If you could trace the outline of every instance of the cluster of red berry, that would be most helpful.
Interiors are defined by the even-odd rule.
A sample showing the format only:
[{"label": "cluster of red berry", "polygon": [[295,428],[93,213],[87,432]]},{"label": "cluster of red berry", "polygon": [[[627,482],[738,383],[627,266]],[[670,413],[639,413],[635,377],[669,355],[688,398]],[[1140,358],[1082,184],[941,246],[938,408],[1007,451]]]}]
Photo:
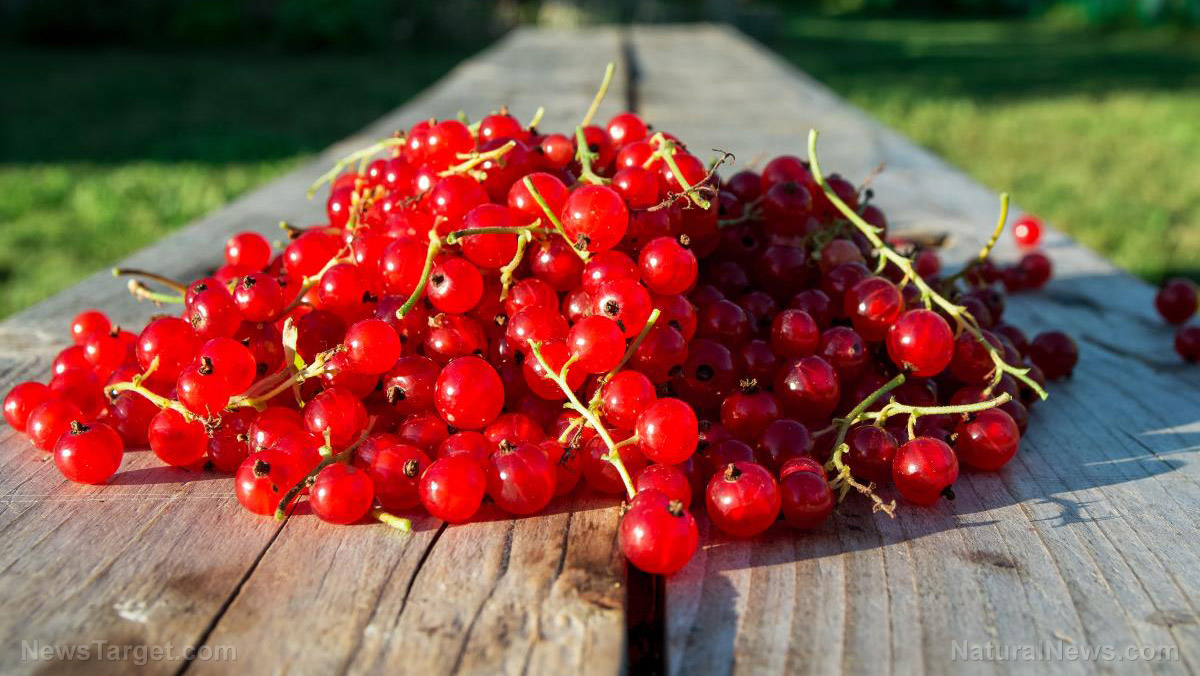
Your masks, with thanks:
[{"label": "cluster of red berry", "polygon": [[1191,280],[1180,278],[1171,278],[1158,291],[1155,298],[1155,306],[1161,316],[1172,325],[1182,325],[1177,329],[1174,341],[1176,351],[1186,362],[1200,362],[1200,325],[1186,323],[1196,314],[1198,306],[1198,296],[1196,286]]},{"label": "cluster of red berry", "polygon": [[[257,233],[238,233],[225,246],[225,266],[188,285],[145,272],[129,286],[138,298],[182,304],[182,314],[156,318],[137,334],[114,327],[100,311],[83,312],[70,326],[74,344],[57,355],[50,384],[20,383],[4,399],[4,415],[75,482],[102,483],[119,469],[124,447],[147,445],[167,465],[232,472],[237,497],[251,513],[285,515],[303,494],[316,516],[339,524],[372,517],[403,529],[402,513],[419,507],[452,524],[472,519],[486,499],[514,516],[536,513],[583,481],[595,492],[628,496],[619,542],[633,564],[651,573],[674,573],[699,545],[692,498],[698,497],[718,529],[739,536],[757,535],[780,517],[796,528],[813,528],[853,489],[890,512],[879,490],[889,484],[910,503],[929,504],[950,493],[960,465],[994,471],[1012,458],[1044,380],[1069,375],[1078,357],[1073,340],[1058,331],[1028,338],[1003,318],[1004,297],[992,281],[1014,288],[1038,287],[1049,277],[1049,262],[1040,254],[997,276],[985,250],[959,272],[945,276],[932,249],[901,252],[886,242],[887,220],[868,194],[837,175],[822,176],[810,138],[810,162],[787,155],[722,180],[677,139],[624,112],[602,127],[585,120],[572,136],[543,134],[501,110],[473,123],[429,120],[348,158],[329,173],[328,223],[297,230],[280,253]],[[174,290],[153,292],[143,278]]]}]

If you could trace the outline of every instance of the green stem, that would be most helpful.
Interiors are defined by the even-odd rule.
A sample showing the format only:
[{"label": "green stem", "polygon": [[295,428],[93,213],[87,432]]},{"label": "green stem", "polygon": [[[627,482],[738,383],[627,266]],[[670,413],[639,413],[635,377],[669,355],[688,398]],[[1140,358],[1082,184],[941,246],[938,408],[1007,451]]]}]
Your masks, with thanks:
[{"label": "green stem", "polygon": [[171,294],[152,291],[137,279],[131,279],[128,283],[127,287],[132,296],[136,299],[141,300],[147,300],[161,304],[183,304],[186,297],[182,294]]},{"label": "green stem", "polygon": [[607,185],[610,181],[594,173],[591,163],[599,156],[592,152],[586,141],[583,126],[576,128],[575,136],[577,149],[576,158],[580,164],[581,172],[579,178],[580,181],[597,185]]},{"label": "green stem", "polygon": [[580,126],[586,126],[590,125],[598,111],[599,107],[611,84],[615,71],[615,62],[609,62],[606,66],[605,73],[601,85],[583,119]]},{"label": "green stem", "polygon": [[583,405],[565,380],[565,373],[570,364],[570,360],[565,364],[561,373],[557,373],[549,367],[541,353],[540,343],[536,341],[530,341],[529,345],[533,355],[540,365],[548,378],[555,382],[567,398],[570,408],[579,413],[601,438],[609,449],[609,453],[604,456],[617,470],[626,488],[629,499],[633,499],[636,494],[630,475],[621,458],[617,446],[604,426],[593,411]]},{"label": "green stem", "polygon": [[434,261],[442,246],[442,240],[438,237],[436,227],[429,232],[429,246],[423,269],[418,284],[406,302],[396,312],[397,318],[402,319],[410,312],[423,295],[434,265]]},{"label": "green stem", "polygon": [[556,232],[567,242],[570,247],[585,263],[589,257],[586,250],[581,250],[576,247],[575,243],[571,241],[567,235],[563,226],[556,214],[551,210],[543,197],[533,184],[530,178],[527,176],[523,178],[523,184],[532,197],[538,204]]},{"label": "green stem", "polygon": [[121,268],[117,267],[112,269],[112,273],[114,277],[125,276],[133,276],[142,277],[156,282],[182,293],[186,293],[188,286],[183,283],[155,272],[134,268]]},{"label": "green stem", "polygon": [[602,386],[607,382],[626,365],[661,316],[660,310],[656,308],[650,314],[644,327],[629,345],[621,359],[615,367],[599,379],[599,385],[589,403],[589,408],[595,410],[601,399]]},{"label": "green stem", "polygon": [[880,423],[895,415],[903,415],[907,414],[915,418],[924,415],[949,415],[979,412],[997,407],[1011,400],[1011,396],[1007,393],[1002,393],[994,398],[980,402],[968,404],[940,406],[915,406],[891,402],[879,412],[862,414],[864,418],[873,419]]},{"label": "green stem", "polygon": [[395,515],[385,511],[382,508],[376,507],[370,511],[370,517],[395,529],[405,532],[410,532],[412,527],[411,521],[409,519]]},{"label": "green stem", "polygon": [[464,237],[476,235],[495,234],[511,234],[520,235],[535,232],[542,234],[554,234],[554,230],[538,227],[540,219],[529,226],[504,226],[464,229],[457,230],[448,234],[444,239],[445,245],[454,245]]},{"label": "green stem", "polygon": [[[233,397],[228,404],[227,408],[253,407],[260,410],[273,398],[293,386],[324,373],[328,362],[338,353],[345,348],[341,345],[316,355],[313,362],[301,370],[273,385],[263,393],[254,395],[249,394]],[[247,392],[252,392],[260,386],[256,383]],[[265,380],[278,378],[276,376],[268,376]]]},{"label": "green stem", "polygon": [[307,486],[311,486],[317,475],[326,467],[337,462],[344,462],[351,458],[355,449],[362,444],[370,434],[372,424],[368,425],[354,442],[345,449],[337,453],[324,456],[320,462],[302,479],[288,490],[280,501],[275,514],[276,519],[282,521],[287,517],[287,509],[300,492]]},{"label": "green stem", "polygon": [[500,281],[501,285],[500,300],[504,301],[508,296],[515,272],[522,262],[528,244],[532,239],[532,231],[528,228],[518,236],[517,247],[513,257],[508,264],[504,265],[500,270]]},{"label": "green stem", "polygon": [[674,144],[668,142],[664,148],[669,148],[661,156],[682,188],[683,188],[683,194],[689,197],[694,204],[702,209],[706,210],[710,208],[710,202],[699,195],[695,187],[691,185],[683,175],[673,157],[674,151]]},{"label": "green stem", "polygon": [[907,378],[902,372],[873,392],[855,406],[838,426],[838,433],[833,446],[834,450],[830,460],[826,465],[826,469],[841,471],[846,467],[842,459],[843,454],[845,450],[844,443],[850,427],[858,421],[870,407],[876,403],[881,397],[903,384]]},{"label": "green stem", "polygon": [[481,153],[474,153],[462,163],[453,166],[439,173],[438,177],[444,177],[452,175],[465,173],[482,163],[501,157],[512,149],[517,142],[510,140],[503,145],[489,151]]},{"label": "green stem", "polygon": [[333,180],[343,169],[356,161],[364,160],[387,148],[405,144],[407,140],[403,137],[394,137],[380,141],[365,148],[357,150],[342,158],[329,170],[315,181],[307,191],[307,196],[310,200],[322,184]]},{"label": "green stem", "polygon": [[161,409],[169,408],[176,411],[189,422],[198,420],[201,418],[178,402],[161,396],[142,386],[139,378],[135,378],[136,382],[121,382],[106,386],[105,391],[111,395],[125,391],[135,392],[153,403]]},{"label": "green stem", "polygon": [[808,147],[810,168],[814,178],[832,204],[865,236],[879,254],[898,266],[917,287],[927,304],[931,301],[956,321],[960,329],[967,330],[989,351],[999,371],[1010,374],[1030,387],[1044,400],[1048,395],[1045,390],[1027,375],[1028,370],[1008,364],[992,345],[986,340],[974,319],[965,308],[954,304],[938,293],[915,272],[911,260],[897,252],[879,237],[879,230],[869,224],[856,212],[848,207],[829,186],[821,171],[816,151],[818,133],[815,129],[810,131]]}]

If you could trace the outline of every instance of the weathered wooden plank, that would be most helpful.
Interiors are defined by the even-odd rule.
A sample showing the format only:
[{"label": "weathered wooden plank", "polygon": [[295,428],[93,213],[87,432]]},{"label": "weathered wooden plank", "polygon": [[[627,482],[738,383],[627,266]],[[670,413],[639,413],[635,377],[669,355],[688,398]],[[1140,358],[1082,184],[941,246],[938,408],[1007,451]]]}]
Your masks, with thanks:
[{"label": "weathered wooden plank", "polygon": [[[18,674],[41,671],[107,673],[128,668],[136,653],[117,660],[22,659],[21,641],[59,648],[105,640],[116,646],[173,646],[176,656],[193,644],[234,651],[235,660],[149,661],[144,673],[175,673],[183,669],[208,673],[618,673],[624,661],[624,566],[614,544],[618,512],[611,500],[568,499],[546,516],[518,521],[502,518],[451,529],[427,517],[416,519],[414,533],[405,535],[381,526],[333,528],[302,512],[283,524],[249,515],[238,506],[227,477],[161,468],[150,452],[128,452],[121,474],[107,487],[82,487],[64,481],[44,457],[11,430],[0,430],[0,533],[0,594],[7,612],[0,616],[0,672]],[[527,119],[540,104],[548,107],[545,123],[559,129],[573,126],[589,105],[606,63],[621,56],[615,31],[516,33],[461,66],[439,84],[365,130],[331,148],[305,166],[125,260],[122,265],[168,270],[184,278],[199,276],[219,263],[219,242],[233,232],[250,228],[278,238],[278,220],[307,224],[321,218],[323,200],[306,201],[305,188],[339,156],[424,118],[453,116],[461,109],[475,116],[504,105]],[[0,324],[0,388],[44,373],[53,355],[64,346],[65,324],[83,307],[101,307],[123,325],[141,325],[156,308],[132,302],[121,283],[102,273]],[[601,115],[609,115],[624,105],[624,86],[616,82]]]},{"label": "weathered wooden plank", "polygon": [[[1064,328],[1080,341],[1082,357],[1073,381],[1053,387],[1051,400],[1038,406],[1018,460],[999,474],[966,473],[956,503],[931,509],[904,508],[895,522],[853,506],[815,534],[772,533],[767,539],[744,544],[716,537],[688,568],[667,583],[669,673],[682,675],[710,665],[712,673],[849,673],[1054,672],[1188,673],[1200,669],[1200,560],[1197,556],[1197,467],[1192,455],[1200,410],[1200,373],[1179,367],[1170,349],[1170,333],[1153,314],[1151,290],[1060,233],[1049,232],[1045,244],[1056,265],[1056,279],[1045,292],[1010,300],[1009,317],[1028,329]],[[808,128],[821,129],[822,164],[859,180],[883,161],[887,168],[874,182],[877,198],[897,230],[917,228],[951,233],[947,261],[974,253],[994,222],[997,199],[992,192],[877,123],[757,45],[726,28],[634,28],[633,46],[642,79],[639,96],[647,120],[678,135],[702,156],[710,147],[734,151],[742,160],[788,152],[804,156]],[[1061,640],[1096,647],[1162,646],[1178,651],[1177,661],[953,662],[952,644],[1014,646]],[[996,250],[1002,260],[1017,255],[1007,237]]]}]

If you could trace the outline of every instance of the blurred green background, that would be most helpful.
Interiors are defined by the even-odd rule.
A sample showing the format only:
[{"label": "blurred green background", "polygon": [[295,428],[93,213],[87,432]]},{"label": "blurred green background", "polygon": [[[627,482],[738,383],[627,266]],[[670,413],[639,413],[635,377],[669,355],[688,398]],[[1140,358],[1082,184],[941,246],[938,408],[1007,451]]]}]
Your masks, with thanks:
[{"label": "blurred green background", "polygon": [[1011,190],[1018,202],[1149,281],[1180,274],[1200,279],[1200,84],[1200,0],[1087,0],[1059,2],[1020,0],[831,0],[816,3],[757,0],[652,1],[532,0],[389,2],[382,0],[109,0],[0,0],[0,73],[6,93],[0,100],[0,317],[25,307],[288,169],[409,98],[464,58],[518,24],[573,25],[618,21],[730,20],[863,108],[997,190]]}]

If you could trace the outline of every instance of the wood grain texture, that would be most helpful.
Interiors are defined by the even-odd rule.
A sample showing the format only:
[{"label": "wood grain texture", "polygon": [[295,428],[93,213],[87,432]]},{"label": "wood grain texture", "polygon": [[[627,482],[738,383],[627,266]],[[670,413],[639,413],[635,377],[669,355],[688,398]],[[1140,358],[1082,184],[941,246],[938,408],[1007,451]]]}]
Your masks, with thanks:
[{"label": "wood grain texture", "polygon": [[[624,565],[615,544],[618,511],[612,500],[571,499],[558,504],[546,516],[515,521],[502,517],[453,529],[427,517],[415,520],[415,532],[405,535],[382,526],[332,527],[301,510],[284,524],[251,516],[238,506],[228,477],[162,468],[149,451],[128,452],[121,473],[109,487],[82,487],[64,481],[46,457],[7,427],[0,429],[0,593],[0,673],[134,673],[376,674],[615,674],[624,661]],[[526,120],[540,104],[547,106],[545,125],[570,129],[588,108],[607,62],[620,59],[618,34],[600,29],[586,33],[518,31],[455,69],[446,79],[365,130],[325,151],[312,163],[268,185],[127,259],[122,265],[167,270],[184,279],[200,276],[219,264],[222,240],[236,231],[257,230],[278,240],[280,219],[303,225],[319,221],[324,199],[305,200],[305,190],[337,157],[425,118],[455,116],[461,109],[476,117],[504,105]],[[157,308],[132,302],[122,284],[104,272],[0,323],[0,390],[46,373],[53,355],[66,344],[69,319],[85,307],[101,307],[120,324],[140,326]],[[96,640],[115,646],[172,646],[176,656],[194,644],[235,651],[235,660],[151,660],[139,667],[135,652],[117,660],[97,659]],[[91,659],[28,659],[21,646],[92,646]],[[626,93],[618,80],[601,112],[602,119],[623,107]]]},{"label": "wood grain texture", "polygon": [[[1031,331],[1060,327],[1074,335],[1081,348],[1081,363],[1072,381],[1053,386],[1050,401],[1038,405],[1018,459],[999,474],[965,473],[956,488],[958,500],[930,509],[904,507],[895,521],[868,511],[851,499],[831,523],[811,535],[773,529],[765,540],[733,541],[713,533],[699,556],[667,586],[667,650],[670,674],[1140,673],[1194,673],[1200,669],[1200,538],[1195,450],[1200,429],[1200,372],[1180,366],[1170,348],[1171,333],[1153,313],[1152,290],[1061,234],[1049,232],[1044,245],[1056,264],[1055,279],[1044,293],[1011,298],[1007,317]],[[742,162],[787,153],[805,156],[808,129],[820,129],[822,167],[859,181],[882,162],[887,166],[873,186],[895,230],[918,229],[951,234],[946,261],[962,260],[976,251],[995,223],[996,194],[872,120],[767,51],[728,28],[704,26],[685,28],[634,28],[633,43],[639,69],[641,112],[654,124],[679,135],[702,158],[710,148],[735,151]],[[1078,646],[1165,647],[1179,655],[1174,661],[953,661],[952,645],[1037,646],[1044,640]],[[1001,260],[1016,257],[1009,237],[996,250]]]}]

